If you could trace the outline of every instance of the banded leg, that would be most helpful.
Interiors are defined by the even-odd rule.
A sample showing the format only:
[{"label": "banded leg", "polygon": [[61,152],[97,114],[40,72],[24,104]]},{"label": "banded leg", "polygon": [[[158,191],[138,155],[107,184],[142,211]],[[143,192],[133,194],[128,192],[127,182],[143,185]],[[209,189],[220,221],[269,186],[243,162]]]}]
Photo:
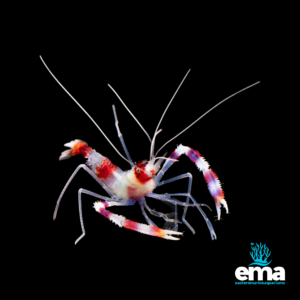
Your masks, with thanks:
[{"label": "banded leg", "polygon": [[[215,239],[216,239],[216,235],[214,231],[213,227],[211,223],[204,212],[200,207],[201,206],[208,206],[204,204],[198,204],[196,200],[193,198],[191,194],[185,193],[168,194],[162,195],[151,193],[150,193],[146,196],[153,198],[160,199],[165,201],[170,200],[174,202],[174,200],[176,200],[176,203],[183,206],[196,206],[206,222],[210,232],[212,240]],[[194,203],[194,205],[192,204],[187,203],[183,203],[169,196],[188,196]]]},{"label": "banded leg", "polygon": [[[188,191],[189,195],[191,191],[192,181],[193,177],[192,177],[191,173],[186,173],[172,178],[167,180],[162,181],[157,184],[157,186],[159,186],[175,181],[185,178],[189,178],[188,187]],[[182,216],[182,220],[185,225],[191,230],[194,235],[195,233],[195,231],[189,223],[187,222],[185,216],[186,218],[187,208],[189,207],[184,207],[184,211]],[[187,195],[186,201],[187,205],[189,202],[189,198]]]},{"label": "banded leg", "polygon": [[121,132],[120,131],[118,124],[118,121],[115,107],[113,104],[112,108],[113,107],[114,116],[115,120],[115,125],[117,130],[118,136],[120,140],[125,153],[128,160],[133,164],[132,160],[126,146]]},{"label": "banded leg", "polygon": [[[228,214],[228,207],[227,203],[224,198],[224,194],[219,180],[217,176],[209,167],[209,165],[205,159],[201,155],[198,151],[192,149],[192,148],[181,145],[179,145],[175,151],[171,154],[170,158],[176,159],[183,154],[187,155],[190,159],[190,160],[194,162],[199,170],[202,171],[209,190],[215,202],[217,212],[218,216],[218,219],[220,219],[221,211],[220,212],[221,203],[225,208]],[[157,184],[161,178],[174,162],[175,161],[167,160],[160,172],[158,173],[157,178]]]},{"label": "banded leg", "polygon": [[86,165],[82,164],[78,166],[71,176],[67,182],[60,195],[57,201],[53,217],[53,220],[55,220],[59,206],[61,200],[68,186],[75,176],[80,169],[83,169],[93,177],[103,188],[112,198],[115,198],[113,194],[109,191],[105,184],[91,171]]},{"label": "banded leg", "polygon": [[95,202],[94,205],[95,210],[101,214],[106,218],[110,220],[119,226],[122,227],[142,233],[149,235],[163,238],[171,240],[179,240],[179,238],[176,238],[170,235],[182,235],[183,233],[175,231],[169,230],[160,229],[160,228],[154,226],[150,226],[143,224],[131,221],[120,215],[113,214],[105,208],[115,205],[116,202],[104,202],[98,201],[100,202]]},{"label": "banded leg", "polygon": [[82,230],[82,234],[75,242],[75,246],[85,235],[85,230],[83,220],[82,211],[81,194],[84,193],[94,197],[100,199],[104,200],[110,203],[112,204],[110,205],[123,205],[121,206],[133,205],[134,203],[135,202],[121,201],[116,201],[116,199],[114,198],[109,198],[95,193],[81,188],[78,192],[78,198],[79,210],[80,222]]}]

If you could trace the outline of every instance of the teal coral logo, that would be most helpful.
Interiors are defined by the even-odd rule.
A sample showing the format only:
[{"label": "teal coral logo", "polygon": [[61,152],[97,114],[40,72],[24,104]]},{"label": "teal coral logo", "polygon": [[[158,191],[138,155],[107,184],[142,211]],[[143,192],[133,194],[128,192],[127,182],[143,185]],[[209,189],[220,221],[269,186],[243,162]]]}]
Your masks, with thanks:
[{"label": "teal coral logo", "polygon": [[272,260],[268,262],[269,261],[267,261],[271,253],[271,252],[267,246],[260,243],[261,244],[256,244],[254,247],[254,243],[251,243],[251,249],[254,251],[249,253],[254,261],[253,263],[249,264],[249,266],[252,265],[265,266],[269,265]]},{"label": "teal coral logo", "polygon": [[235,276],[237,280],[234,284],[239,285],[285,285],[285,269],[281,266],[276,266],[271,268],[269,265],[273,260],[270,259],[271,252],[268,247],[264,244],[260,243],[250,243],[252,251],[250,251],[250,255],[253,260],[254,261],[247,266],[239,266],[235,271]]}]

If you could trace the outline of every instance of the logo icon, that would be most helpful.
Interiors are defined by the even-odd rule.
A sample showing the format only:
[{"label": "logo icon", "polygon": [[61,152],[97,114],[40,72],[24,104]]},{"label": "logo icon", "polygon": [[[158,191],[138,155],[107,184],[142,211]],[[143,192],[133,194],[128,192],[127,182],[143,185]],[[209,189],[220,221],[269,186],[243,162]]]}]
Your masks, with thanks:
[{"label": "logo icon", "polygon": [[251,243],[251,249],[254,251],[249,253],[254,261],[253,263],[249,264],[249,266],[252,265],[265,266],[269,265],[272,260],[268,262],[267,260],[269,257],[271,253],[271,252],[267,246],[260,243],[261,244],[257,244],[254,246],[253,247],[254,243]]},{"label": "logo icon", "polygon": [[235,276],[237,280],[234,284],[251,285],[274,285],[285,284],[285,269],[281,266],[272,267],[268,266],[272,261],[270,258],[271,252],[268,247],[264,244],[260,243],[250,243],[252,251],[250,251],[250,255],[253,260],[253,263],[249,263],[248,267],[243,266],[239,266],[235,271]]}]

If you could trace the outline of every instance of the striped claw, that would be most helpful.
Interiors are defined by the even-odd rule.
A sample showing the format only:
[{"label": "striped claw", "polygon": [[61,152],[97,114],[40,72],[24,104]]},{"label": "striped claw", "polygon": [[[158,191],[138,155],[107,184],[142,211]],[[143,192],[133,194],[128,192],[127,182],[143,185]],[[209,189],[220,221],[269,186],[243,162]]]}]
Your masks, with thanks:
[{"label": "striped claw", "polygon": [[183,154],[189,157],[192,162],[194,162],[197,167],[203,174],[209,190],[211,195],[215,202],[218,218],[220,221],[221,212],[220,207],[221,209],[221,203],[225,208],[228,214],[228,207],[227,203],[224,198],[224,194],[222,189],[221,184],[216,174],[209,167],[209,165],[202,155],[198,151],[186,146],[179,145],[176,150],[172,153],[170,157],[176,159]]},{"label": "striped claw", "polygon": [[166,230],[153,226],[151,226],[139,223],[129,220],[124,217],[120,215],[114,214],[107,210],[105,209],[110,206],[110,203],[108,203],[104,201],[98,201],[100,202],[95,202],[94,205],[95,210],[108,219],[119,226],[142,233],[171,240],[179,240],[179,238],[176,238],[170,235],[183,235],[183,233],[181,232],[174,231],[170,230]]},{"label": "striped claw", "polygon": [[81,154],[85,157],[87,157],[91,151],[93,149],[87,145],[84,141],[77,139],[73,141],[72,141],[63,145],[66,147],[72,148],[71,149],[63,151],[61,154],[61,157],[60,155],[59,160],[64,160],[76,155]]}]

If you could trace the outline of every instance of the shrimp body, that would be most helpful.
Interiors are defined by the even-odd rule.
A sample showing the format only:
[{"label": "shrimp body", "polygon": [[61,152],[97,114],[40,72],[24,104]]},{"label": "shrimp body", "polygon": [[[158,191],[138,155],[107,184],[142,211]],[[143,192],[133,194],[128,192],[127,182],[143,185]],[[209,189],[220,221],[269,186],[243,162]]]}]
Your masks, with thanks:
[{"label": "shrimp body", "polygon": [[127,172],[127,176],[129,180],[128,183],[128,189],[127,187],[128,196],[131,200],[140,199],[153,191],[156,187],[156,177],[155,175],[157,171],[157,166],[154,166],[151,161],[143,161],[137,163],[132,169]]}]

